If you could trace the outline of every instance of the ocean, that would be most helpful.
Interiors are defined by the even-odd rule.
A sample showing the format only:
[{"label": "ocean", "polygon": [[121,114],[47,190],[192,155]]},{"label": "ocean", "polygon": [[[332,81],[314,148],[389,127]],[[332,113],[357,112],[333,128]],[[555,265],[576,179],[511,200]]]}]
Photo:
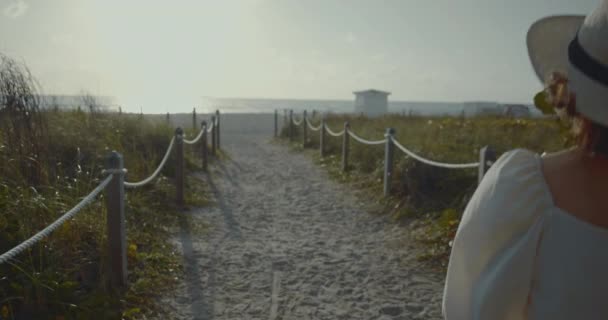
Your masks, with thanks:
[{"label": "ocean", "polygon": [[[310,111],[315,110],[319,112],[344,113],[349,113],[353,111],[354,107],[354,101],[344,100],[301,100],[279,99],[251,99],[205,98],[201,109],[211,111],[211,110],[220,109],[224,113],[271,113],[277,110],[291,109],[298,113],[306,110]],[[411,112],[417,115],[457,115],[461,113],[464,107],[464,103],[452,102],[421,102],[389,101],[389,113],[407,113]]]},{"label": "ocean", "polygon": [[[263,132],[271,135],[274,125],[274,118],[271,114],[277,109],[279,112],[279,121],[281,126],[283,119],[283,110],[293,110],[297,115],[306,110],[310,112],[315,111],[325,113],[352,113],[354,109],[354,101],[342,100],[306,100],[284,99],[251,99],[207,98],[202,105],[197,107],[197,127],[203,119],[208,120],[216,110],[221,110],[222,132]],[[461,115],[464,109],[466,115],[470,115],[487,106],[494,107],[499,105],[495,102],[425,102],[389,101],[389,113],[410,114],[425,116],[456,116]],[[172,113],[169,120],[172,126],[187,128],[192,127],[192,113]],[[166,121],[166,114],[147,115],[148,117],[157,121]],[[535,107],[531,107],[532,115],[536,115]]]},{"label": "ocean", "polygon": [[[202,107],[209,112],[218,109],[225,113],[272,113],[276,110],[294,110],[297,114],[305,110],[311,111],[315,110],[319,112],[328,113],[352,113],[354,109],[354,101],[350,100],[307,100],[285,99],[244,99],[222,98],[205,98]],[[491,108],[495,107],[500,103],[488,101],[460,102],[438,102],[392,101],[389,100],[388,113],[409,114],[411,113],[416,115],[429,116],[460,115],[464,109],[467,114],[485,108]],[[537,112],[533,105],[528,105],[532,115],[537,115]]]}]

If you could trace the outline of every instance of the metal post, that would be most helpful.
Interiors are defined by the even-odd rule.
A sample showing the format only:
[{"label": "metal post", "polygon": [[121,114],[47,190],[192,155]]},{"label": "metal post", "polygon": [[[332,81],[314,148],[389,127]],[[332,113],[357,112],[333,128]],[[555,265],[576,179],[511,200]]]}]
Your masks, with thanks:
[{"label": "metal post", "polygon": [[319,143],[320,147],[320,156],[322,159],[325,155],[325,146],[324,148],[325,140],[325,120],[323,117],[321,120],[321,126],[319,136],[320,134],[320,139]]},{"label": "metal post", "polygon": [[197,121],[196,121],[197,119],[196,108],[193,108],[192,122],[192,126],[193,130],[196,130],[197,126]]},{"label": "metal post", "polygon": [[211,152],[214,157],[216,154],[216,132],[215,128],[216,124],[215,116],[211,116],[211,123],[212,127],[211,134]]},{"label": "metal post", "polygon": [[385,147],[385,153],[384,184],[384,197],[389,196],[391,192],[391,180],[393,172],[393,159],[394,149],[393,138],[395,133],[395,129],[391,128],[387,128],[385,136],[387,141]]},{"label": "metal post", "polygon": [[216,131],[217,146],[216,146],[218,150],[221,149],[220,144],[220,114],[219,110],[216,110],[216,127],[217,133]]},{"label": "metal post", "polygon": [[278,135],[278,110],[275,109],[274,114],[274,137],[276,138]]},{"label": "metal post", "polygon": [[307,118],[307,112],[305,109],[303,112],[302,126],[303,134],[303,143],[302,145],[304,149],[306,147],[307,139],[307,122],[306,124]]},{"label": "metal post", "polygon": [[480,149],[480,158],[479,162],[480,162],[478,170],[478,183],[481,183],[485,174],[489,169],[492,164],[496,161],[496,156],[495,152],[492,147],[488,146],[484,146],[484,147]]},{"label": "metal post", "polygon": [[184,201],[184,163],[183,140],[183,130],[179,127],[175,129],[176,157],[175,171],[176,191],[176,203],[179,205],[183,205]]},{"label": "metal post", "polygon": [[348,164],[349,144],[349,136],[348,131],[350,127],[349,122],[345,122],[344,125],[343,143],[342,146],[342,169],[345,173],[348,169]]},{"label": "metal post", "polygon": [[111,286],[117,288],[122,288],[126,286],[127,282],[127,266],[126,243],[125,218],[124,211],[124,164],[122,155],[113,150],[107,159],[106,167],[113,176],[112,180],[106,188],[107,224],[108,247],[110,282]]},{"label": "metal post", "polygon": [[294,137],[294,133],[293,116],[293,110],[290,110],[289,113],[289,138],[290,142],[293,141]]},{"label": "metal post", "polygon": [[206,121],[202,121],[201,126],[203,131],[202,136],[201,146],[202,160],[202,167],[204,171],[207,171],[208,165],[208,155],[207,134],[207,125]]}]

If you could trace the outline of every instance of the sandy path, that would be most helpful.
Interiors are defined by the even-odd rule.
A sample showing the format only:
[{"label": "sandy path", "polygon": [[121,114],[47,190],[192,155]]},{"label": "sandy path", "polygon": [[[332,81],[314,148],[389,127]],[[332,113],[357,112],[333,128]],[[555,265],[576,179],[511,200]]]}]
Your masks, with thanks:
[{"label": "sandy path", "polygon": [[408,244],[404,229],[388,221],[386,217],[373,216],[363,211],[354,194],[332,181],[306,155],[290,153],[286,148],[268,143],[268,136],[242,135],[224,135],[221,140],[233,159],[215,167],[209,176],[201,176],[210,186],[218,205],[192,214],[210,224],[212,229],[204,235],[193,235],[185,225],[174,241],[183,253],[187,275],[175,294],[161,301],[174,310],[171,318],[180,319],[440,319],[441,277],[424,271]]}]

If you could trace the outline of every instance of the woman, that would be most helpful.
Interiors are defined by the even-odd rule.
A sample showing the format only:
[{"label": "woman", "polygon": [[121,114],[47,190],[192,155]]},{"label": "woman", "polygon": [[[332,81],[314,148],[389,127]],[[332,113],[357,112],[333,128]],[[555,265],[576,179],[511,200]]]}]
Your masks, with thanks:
[{"label": "woman", "polygon": [[608,195],[608,1],[601,1],[599,7],[586,17],[570,16],[549,17],[536,22],[528,33],[528,48],[534,69],[541,80],[549,80],[547,91],[551,102],[559,113],[573,122],[578,142],[576,147],[553,155],[541,156],[526,150],[515,150],[506,153],[492,166],[467,206],[454,241],[447,274],[442,310],[447,320],[472,319],[608,319]]}]

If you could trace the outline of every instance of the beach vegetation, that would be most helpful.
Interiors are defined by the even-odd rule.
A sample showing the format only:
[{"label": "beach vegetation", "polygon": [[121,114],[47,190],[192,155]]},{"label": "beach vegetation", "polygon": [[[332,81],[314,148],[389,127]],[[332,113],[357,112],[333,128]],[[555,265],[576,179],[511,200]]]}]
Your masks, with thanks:
[{"label": "beach vegetation", "polygon": [[[383,196],[384,145],[363,145],[350,138],[348,170],[342,171],[342,137],[325,136],[325,157],[319,158],[319,133],[308,130],[307,151],[313,154],[318,164],[327,169],[331,176],[353,188],[375,205],[375,211],[390,214],[396,221],[407,224],[414,238],[424,245],[420,257],[443,269],[448,261],[451,242],[457,229],[461,214],[477,186],[478,180],[478,169],[445,169],[427,165],[416,160],[395,149],[394,172],[391,188],[393,192],[388,198]],[[478,162],[480,149],[489,145],[495,152],[497,157],[508,150],[523,148],[539,153],[550,153],[572,146],[574,142],[567,127],[556,117],[551,115],[535,118],[513,118],[494,116],[464,117],[429,117],[393,114],[375,118],[355,115],[329,114],[325,119],[327,126],[336,133],[343,129],[345,122],[349,123],[351,130],[363,138],[371,140],[383,140],[388,127],[395,129],[395,138],[404,146],[424,158],[445,163],[469,163]],[[303,133],[302,127],[295,127],[292,145],[302,151]],[[287,126],[281,129],[282,141],[287,141],[289,131]],[[321,121],[316,118],[310,120],[315,127]]]},{"label": "beach vegetation", "polygon": [[[128,172],[125,179],[137,182],[152,173],[163,157],[174,130],[165,124],[149,122],[138,115],[109,113],[96,107],[95,100],[89,96],[86,107],[63,112],[55,108],[46,109],[38,99],[40,91],[35,81],[25,66],[5,56],[0,56],[0,123],[0,253],[4,253],[43,229],[76,204],[101,182],[106,158],[112,149],[122,153]],[[125,202],[128,251],[128,288],[119,292],[107,286],[107,263],[106,214],[104,194],[44,239],[6,263],[0,264],[0,319],[135,319],[164,311],[154,300],[161,290],[169,290],[182,275],[181,259],[170,239],[180,225],[194,223],[193,230],[203,230],[205,226],[196,224],[183,214],[184,208],[174,204],[173,163],[171,159],[159,178],[144,188],[126,191]],[[207,202],[205,186],[193,177],[188,177],[186,205],[190,207],[204,206]],[[200,163],[186,147],[186,161],[189,168],[197,170]]]}]

